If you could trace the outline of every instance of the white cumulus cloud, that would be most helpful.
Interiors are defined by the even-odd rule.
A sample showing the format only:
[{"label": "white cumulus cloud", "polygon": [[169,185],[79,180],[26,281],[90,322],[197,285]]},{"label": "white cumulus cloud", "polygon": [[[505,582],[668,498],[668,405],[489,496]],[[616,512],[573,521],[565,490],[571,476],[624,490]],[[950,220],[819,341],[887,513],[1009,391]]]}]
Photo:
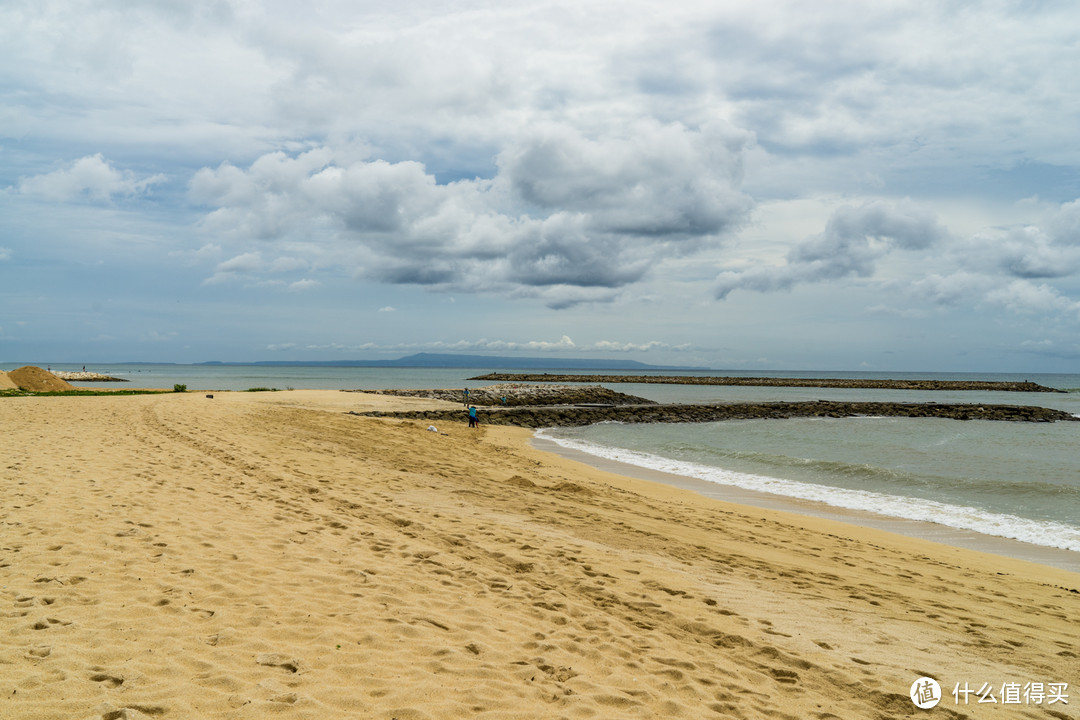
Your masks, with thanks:
[{"label": "white cumulus cloud", "polygon": [[20,192],[56,201],[69,201],[83,199],[98,201],[107,201],[117,196],[132,196],[146,193],[153,185],[165,182],[166,178],[162,173],[139,178],[133,171],[115,169],[100,153],[81,158],[69,166],[44,174],[22,179],[19,184]]},{"label": "white cumulus cloud", "polygon": [[[475,179],[440,185],[421,163],[355,159],[324,147],[291,156],[280,152],[264,155],[245,169],[228,164],[199,170],[190,183],[191,200],[212,208],[201,227],[217,241],[304,242],[311,251],[326,251],[359,277],[386,283],[431,286],[438,289],[539,297],[553,307],[612,300],[618,289],[637,282],[664,260],[715,244],[746,222],[753,203],[740,189],[742,155],[749,138],[718,125],[694,130],[677,123],[641,122],[631,127],[591,138],[563,125],[523,136],[499,156],[499,174],[491,180]],[[240,271],[235,258],[219,266],[218,273]]]},{"label": "white cumulus cloud", "polygon": [[288,284],[288,290],[296,292],[308,290],[318,287],[322,284],[319,281],[311,279],[302,279]]}]

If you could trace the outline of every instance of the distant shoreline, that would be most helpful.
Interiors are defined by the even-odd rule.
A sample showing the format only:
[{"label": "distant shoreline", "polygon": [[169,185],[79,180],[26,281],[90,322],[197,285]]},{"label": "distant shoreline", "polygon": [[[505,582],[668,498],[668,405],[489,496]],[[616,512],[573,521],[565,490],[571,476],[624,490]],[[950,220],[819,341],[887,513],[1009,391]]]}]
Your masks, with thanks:
[{"label": "distant shoreline", "polygon": [[712,376],[664,376],[567,374],[492,373],[469,378],[476,381],[521,382],[670,384],[724,386],[792,387],[957,391],[1037,392],[1050,393],[1061,393],[1065,391],[1031,382],[988,381],[919,380],[859,379],[825,378],[738,377]]}]

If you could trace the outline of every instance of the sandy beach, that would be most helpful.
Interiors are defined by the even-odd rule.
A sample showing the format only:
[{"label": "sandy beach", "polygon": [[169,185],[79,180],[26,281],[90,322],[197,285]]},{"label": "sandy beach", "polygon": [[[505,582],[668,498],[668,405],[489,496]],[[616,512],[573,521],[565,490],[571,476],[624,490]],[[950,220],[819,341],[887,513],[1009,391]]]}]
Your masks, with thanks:
[{"label": "sandy beach", "polygon": [[[822,519],[721,502],[680,488],[612,474],[531,447],[531,430],[439,424],[349,416],[346,411],[452,407],[441,401],[343,392],[298,390],[287,392],[0,398],[0,600],[5,628],[0,634],[0,717],[17,719],[218,718],[733,718],[1078,717],[1080,671],[1080,573]],[[908,696],[911,684],[923,675],[939,680],[943,696],[936,710],[920,710]]]}]

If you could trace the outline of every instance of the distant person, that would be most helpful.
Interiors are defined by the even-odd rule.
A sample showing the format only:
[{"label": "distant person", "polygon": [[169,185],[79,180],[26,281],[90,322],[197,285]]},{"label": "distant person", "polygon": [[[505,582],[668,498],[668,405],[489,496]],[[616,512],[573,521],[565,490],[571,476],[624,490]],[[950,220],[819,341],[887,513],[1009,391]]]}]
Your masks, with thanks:
[{"label": "distant person", "polygon": [[477,411],[476,406],[471,406],[469,409],[469,428],[475,428],[479,426]]},{"label": "distant person", "polygon": [[463,405],[467,407],[469,404],[469,391],[466,387],[463,391]]}]

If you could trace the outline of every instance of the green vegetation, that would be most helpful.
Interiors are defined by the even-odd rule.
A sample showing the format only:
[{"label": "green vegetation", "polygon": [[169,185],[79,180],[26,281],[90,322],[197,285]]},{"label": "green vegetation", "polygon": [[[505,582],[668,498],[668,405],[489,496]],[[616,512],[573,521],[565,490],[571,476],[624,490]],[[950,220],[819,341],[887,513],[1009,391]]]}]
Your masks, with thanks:
[{"label": "green vegetation", "polygon": [[277,392],[280,390],[276,388],[255,387],[257,388],[250,388],[245,392]]},{"label": "green vegetation", "polygon": [[113,390],[105,390],[83,389],[64,391],[33,392],[16,389],[5,389],[0,391],[0,397],[32,397],[55,396],[123,396],[157,394],[161,394],[168,391],[151,389]]},{"label": "green vegetation", "polygon": [[179,393],[186,392],[187,388],[186,384],[182,384],[176,383],[178,384],[174,384],[173,392]]}]

